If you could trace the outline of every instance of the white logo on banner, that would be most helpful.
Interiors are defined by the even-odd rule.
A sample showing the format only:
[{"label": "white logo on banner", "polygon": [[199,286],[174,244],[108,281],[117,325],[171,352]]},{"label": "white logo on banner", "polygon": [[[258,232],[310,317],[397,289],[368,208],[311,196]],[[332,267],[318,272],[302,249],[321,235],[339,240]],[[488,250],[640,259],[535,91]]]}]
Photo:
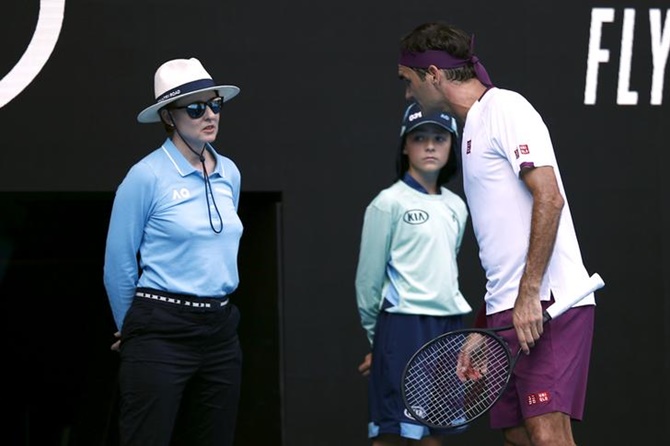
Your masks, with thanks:
[{"label": "white logo on banner", "polygon": [[65,0],[40,0],[40,11],[34,34],[26,50],[13,69],[0,80],[0,109],[21,93],[34,79],[42,69],[53,52],[61,30],[64,14]]},{"label": "white logo on banner", "polygon": [[[651,105],[662,105],[665,72],[670,46],[670,9],[666,11],[665,20],[663,22],[661,9],[649,9],[650,43],[653,68],[651,81],[650,100]],[[600,64],[608,63],[610,59],[610,50],[601,47],[602,30],[603,24],[614,22],[615,8],[593,8],[591,15],[590,35],[584,96],[584,104],[589,105],[595,104],[598,81],[598,73]],[[623,15],[617,91],[617,105],[638,105],[638,92],[630,89],[630,79],[631,75],[636,9],[626,8]]]}]

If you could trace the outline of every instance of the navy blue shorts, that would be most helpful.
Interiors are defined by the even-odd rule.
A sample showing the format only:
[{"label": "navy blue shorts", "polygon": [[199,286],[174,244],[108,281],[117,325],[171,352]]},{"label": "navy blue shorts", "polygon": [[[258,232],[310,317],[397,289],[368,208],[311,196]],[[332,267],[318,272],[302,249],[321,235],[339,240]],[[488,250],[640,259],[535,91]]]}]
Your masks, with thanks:
[{"label": "navy blue shorts", "polygon": [[445,332],[462,328],[464,323],[462,316],[427,316],[389,313],[382,311],[378,316],[373,344],[371,371],[368,392],[370,422],[368,428],[368,437],[373,438],[385,433],[418,440],[427,435],[441,435],[455,433],[454,429],[440,431],[429,429],[412,418],[405,408],[401,397],[401,376],[408,360],[422,345]]}]

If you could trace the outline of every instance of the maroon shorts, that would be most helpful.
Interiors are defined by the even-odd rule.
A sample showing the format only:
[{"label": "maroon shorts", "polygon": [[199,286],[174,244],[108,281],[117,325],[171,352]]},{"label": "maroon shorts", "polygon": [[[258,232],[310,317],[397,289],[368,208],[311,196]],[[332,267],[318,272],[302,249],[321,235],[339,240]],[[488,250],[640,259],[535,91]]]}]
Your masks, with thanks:
[{"label": "maroon shorts", "polygon": [[[490,424],[493,429],[509,428],[521,425],[524,419],[552,412],[561,412],[567,414],[574,420],[581,420],[583,416],[594,325],[594,305],[571,308],[559,317],[545,324],[543,334],[527,356],[521,353],[508,386],[501,398],[490,410]],[[497,327],[512,324],[512,309],[487,316],[487,327]],[[517,352],[519,344],[514,329],[498,332],[509,344],[513,355]],[[543,302],[544,309],[552,302]]]}]

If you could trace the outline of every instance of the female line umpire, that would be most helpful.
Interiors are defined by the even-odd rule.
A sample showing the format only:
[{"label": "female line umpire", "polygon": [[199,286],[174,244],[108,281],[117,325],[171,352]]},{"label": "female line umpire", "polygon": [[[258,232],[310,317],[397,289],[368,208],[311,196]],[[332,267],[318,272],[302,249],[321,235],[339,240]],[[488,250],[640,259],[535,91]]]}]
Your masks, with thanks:
[{"label": "female line umpire", "polygon": [[120,439],[123,446],[165,446],[172,444],[195,446],[232,445],[238,406],[242,355],[237,334],[239,312],[228,296],[238,287],[237,255],[243,228],[237,213],[240,190],[240,172],[232,160],[217,153],[211,144],[217,137],[222,104],[239,94],[239,88],[231,85],[217,85],[198,59],[172,59],[159,67],[154,76],[155,103],[142,111],[137,118],[140,123],[163,122],[169,135],[165,141],[131,168],[116,191],[107,237],[104,270],[104,282],[117,327],[117,341],[111,349],[120,351]]}]

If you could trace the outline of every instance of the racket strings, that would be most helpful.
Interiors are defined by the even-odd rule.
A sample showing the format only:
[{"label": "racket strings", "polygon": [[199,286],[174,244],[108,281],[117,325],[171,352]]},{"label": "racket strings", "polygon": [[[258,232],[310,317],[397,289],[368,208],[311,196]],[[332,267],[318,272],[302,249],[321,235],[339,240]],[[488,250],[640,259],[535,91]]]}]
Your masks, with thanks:
[{"label": "racket strings", "polygon": [[[408,409],[420,421],[436,427],[455,427],[469,422],[483,413],[495,402],[507,383],[510,366],[510,357],[507,349],[498,338],[483,332],[474,333],[454,333],[440,338],[415,355],[407,366],[403,390]],[[456,371],[461,366],[461,377]]]}]

